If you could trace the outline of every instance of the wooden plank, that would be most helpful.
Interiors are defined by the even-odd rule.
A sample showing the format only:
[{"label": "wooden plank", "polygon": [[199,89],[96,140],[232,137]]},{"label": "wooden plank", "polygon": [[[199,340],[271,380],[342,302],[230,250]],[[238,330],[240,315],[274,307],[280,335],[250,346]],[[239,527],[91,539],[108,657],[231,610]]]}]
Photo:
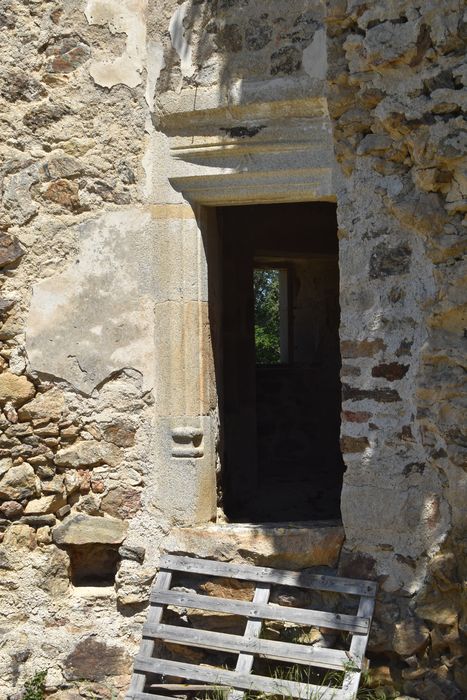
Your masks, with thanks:
[{"label": "wooden plank", "polygon": [[161,557],[160,567],[188,573],[204,574],[259,582],[265,582],[314,590],[323,590],[346,594],[371,596],[376,594],[377,586],[375,582],[353,579],[281,570],[264,567],[258,567],[240,564],[234,564],[190,557],[184,557],[166,554]]},{"label": "wooden plank", "polygon": [[[140,693],[144,691],[145,681],[146,680],[144,674],[133,673],[128,693],[126,697],[129,700],[134,697],[134,693]],[[172,573],[165,571],[159,571],[153,585],[153,590],[168,590],[171,584]],[[147,621],[152,624],[157,624],[161,622],[163,611],[163,604],[158,603],[150,605]],[[144,656],[152,657],[154,649],[154,640],[143,638],[141,644],[139,653]]]},{"label": "wooden plank", "polygon": [[282,694],[288,697],[302,698],[308,700],[316,693],[319,700],[345,700],[340,689],[329,689],[314,685],[250,674],[243,674],[223,669],[215,669],[202,666],[169,660],[154,658],[148,659],[137,655],[135,659],[135,668],[138,672],[163,674],[169,676],[178,676],[193,680],[212,682],[216,687],[220,685],[232,688],[239,688],[245,690],[255,690],[275,695]]},{"label": "wooden plank", "polygon": [[229,652],[246,652],[271,659],[321,667],[336,670],[342,670],[351,657],[350,652],[346,651],[266,639],[246,639],[242,636],[217,632],[161,624],[156,626],[148,623],[143,626],[143,635],[183,645]]},{"label": "wooden plank", "polygon": [[150,597],[151,601],[184,608],[190,608],[216,612],[227,613],[242,616],[281,621],[347,631],[360,634],[367,634],[369,627],[369,618],[363,617],[298,608],[266,604],[257,604],[244,601],[239,601],[211,596],[186,593],[175,591],[166,591],[154,590]]},{"label": "wooden plank", "polygon": [[[200,684],[178,683],[167,683],[163,684],[151,683],[149,687],[151,688],[164,689],[174,692],[174,691],[181,692],[186,690],[193,691],[201,691],[212,690],[213,687],[212,684]],[[223,686],[218,687],[227,690],[229,690]]]},{"label": "wooden plank", "polygon": [[[244,636],[244,641],[254,640],[260,637],[262,624],[262,620],[257,618],[247,620]],[[254,655],[250,653],[246,653],[242,651],[239,654],[236,665],[235,671],[239,673],[251,673],[254,660]],[[253,599],[253,604],[268,604],[270,593],[270,584],[261,582],[257,584]],[[229,692],[228,700],[239,700],[243,697],[244,693],[237,690]]]},{"label": "wooden plank", "polygon": [[126,696],[126,700],[171,700],[171,695],[161,695],[145,692],[135,692],[133,693],[128,693]]},{"label": "wooden plank", "polygon": [[[354,700],[357,695],[361,674],[361,670],[350,670],[345,673],[342,689],[343,700]],[[350,653],[352,657],[356,661],[356,665],[358,669],[362,668],[370,631],[369,629],[366,635],[357,635],[353,636],[350,648]],[[359,603],[358,614],[367,617],[371,621],[376,600],[372,597],[362,596]]]}]

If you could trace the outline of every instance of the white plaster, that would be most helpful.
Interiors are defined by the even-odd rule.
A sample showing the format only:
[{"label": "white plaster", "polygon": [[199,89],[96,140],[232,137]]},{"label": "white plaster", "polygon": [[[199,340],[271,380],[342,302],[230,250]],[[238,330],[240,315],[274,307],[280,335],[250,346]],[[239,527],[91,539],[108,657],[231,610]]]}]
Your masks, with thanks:
[{"label": "white plaster", "polygon": [[116,2],[112,0],[88,0],[84,11],[88,24],[107,25],[111,33],[125,33],[127,37],[125,51],[120,57],[96,61],[92,61],[89,68],[91,76],[97,84],[109,88],[115,85],[123,83],[129,87],[135,87],[142,82],[142,71],[144,67],[146,56],[146,30],[145,15],[147,0],[120,0]]},{"label": "white plaster", "polygon": [[147,46],[147,61],[146,63],[147,79],[145,95],[145,99],[151,111],[153,111],[153,102],[156,85],[161,71],[165,66],[165,62],[162,44],[157,41],[149,40]]},{"label": "white plaster", "polygon": [[154,315],[152,299],[154,286],[153,269],[150,262],[153,233],[150,214],[141,209],[109,212],[98,219],[83,223],[76,227],[80,248],[77,258],[60,274],[34,285],[26,337],[28,354],[32,369],[63,378],[85,393],[91,393],[94,387],[112,373],[126,367],[132,367],[142,374],[144,387],[149,390],[154,384]]},{"label": "white plaster", "polygon": [[315,32],[312,42],[304,49],[302,56],[303,67],[307,74],[311,77],[319,79],[325,79],[327,70],[326,32],[323,27]]},{"label": "white plaster", "polygon": [[184,77],[190,77],[194,71],[194,67],[192,63],[192,48],[185,37],[183,22],[186,15],[191,5],[190,1],[186,0],[183,4],[179,6],[172,16],[169,25],[169,31],[171,38],[172,45],[179,57],[181,62],[181,72]]}]

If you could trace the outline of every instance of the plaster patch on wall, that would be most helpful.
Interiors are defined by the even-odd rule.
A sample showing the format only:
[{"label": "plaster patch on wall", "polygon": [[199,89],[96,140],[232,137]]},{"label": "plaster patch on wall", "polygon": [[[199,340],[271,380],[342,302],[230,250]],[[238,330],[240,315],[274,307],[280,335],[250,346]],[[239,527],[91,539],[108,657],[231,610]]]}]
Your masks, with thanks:
[{"label": "plaster patch on wall", "polygon": [[107,25],[112,34],[123,33],[127,36],[125,53],[113,60],[92,61],[90,65],[90,73],[94,81],[99,85],[109,88],[122,83],[130,87],[135,87],[142,82],[142,71],[144,67],[146,56],[146,33],[145,12],[148,0],[121,0],[117,3],[112,0],[88,0],[84,11],[88,24]]},{"label": "plaster patch on wall", "polygon": [[80,244],[78,256],[63,273],[43,281],[34,286],[26,333],[28,354],[32,369],[66,379],[78,389],[88,394],[111,373],[130,366],[142,373],[144,389],[154,386],[154,324],[153,295],[154,283],[150,252],[153,239],[150,214],[139,209],[107,213],[99,219],[85,222],[75,228]]},{"label": "plaster patch on wall", "polygon": [[193,73],[195,68],[192,63],[192,47],[185,37],[184,20],[191,5],[190,0],[186,0],[183,4],[179,6],[172,16],[169,25],[169,30],[172,45],[179,57],[181,62],[181,72],[184,77],[190,77]]},{"label": "plaster patch on wall", "polygon": [[303,68],[310,77],[320,79],[325,79],[327,70],[326,33],[324,27],[316,31],[310,44],[304,49],[302,57]]},{"label": "plaster patch on wall", "polygon": [[145,95],[145,99],[151,111],[153,111],[153,104],[155,89],[161,70],[165,67],[163,48],[162,44],[158,41],[150,40],[147,45],[147,81]]}]

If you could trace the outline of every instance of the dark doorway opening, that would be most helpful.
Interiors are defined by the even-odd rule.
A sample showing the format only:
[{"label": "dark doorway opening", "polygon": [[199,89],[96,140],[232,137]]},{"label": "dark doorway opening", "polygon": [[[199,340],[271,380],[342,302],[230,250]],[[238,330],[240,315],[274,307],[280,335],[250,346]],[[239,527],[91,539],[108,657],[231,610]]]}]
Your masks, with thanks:
[{"label": "dark doorway opening", "polygon": [[340,498],[344,466],[339,445],[341,398],[339,336],[339,285],[336,207],[330,203],[300,203],[296,204],[223,207],[217,210],[217,254],[219,258],[216,295],[218,320],[217,364],[221,388],[221,472],[222,506],[230,521],[254,522],[307,521],[340,518]]}]

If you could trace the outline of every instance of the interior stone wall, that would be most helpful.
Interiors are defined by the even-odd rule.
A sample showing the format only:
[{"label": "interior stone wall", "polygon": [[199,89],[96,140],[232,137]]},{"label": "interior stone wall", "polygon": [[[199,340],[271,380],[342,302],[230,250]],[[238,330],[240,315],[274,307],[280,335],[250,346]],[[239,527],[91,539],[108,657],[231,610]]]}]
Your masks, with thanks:
[{"label": "interior stone wall", "polygon": [[[199,229],[209,219],[198,204],[234,201],[277,201],[337,198],[340,227],[341,270],[343,417],[342,448],[347,466],[342,503],[346,541],[340,559],[340,572],[379,580],[381,587],[370,650],[385,655],[380,670],[382,681],[422,700],[460,698],[467,690],[462,661],[465,620],[461,597],[466,555],[462,549],[464,464],[461,449],[461,227],[466,174],[462,171],[464,76],[461,55],[465,27],[460,3],[398,0],[391,2],[268,2],[120,0],[1,0],[0,105],[2,115],[0,245],[1,274],[0,427],[0,695],[20,700],[25,681],[47,668],[46,691],[55,700],[123,697],[145,614],[145,604],[161,545],[229,559],[236,556],[243,534],[229,529],[228,546],[219,546],[221,525],[206,534],[191,527],[214,519],[217,409],[210,347],[205,254]],[[335,565],[343,533],[336,527],[325,535],[294,532],[294,556],[273,538],[248,534],[248,559],[268,563],[287,560],[289,566]],[[80,551],[82,564],[90,544],[120,559],[114,586],[73,586],[70,577],[70,555]],[[188,193],[195,205],[190,207],[179,192]],[[340,167],[333,166],[332,142]]]}]

